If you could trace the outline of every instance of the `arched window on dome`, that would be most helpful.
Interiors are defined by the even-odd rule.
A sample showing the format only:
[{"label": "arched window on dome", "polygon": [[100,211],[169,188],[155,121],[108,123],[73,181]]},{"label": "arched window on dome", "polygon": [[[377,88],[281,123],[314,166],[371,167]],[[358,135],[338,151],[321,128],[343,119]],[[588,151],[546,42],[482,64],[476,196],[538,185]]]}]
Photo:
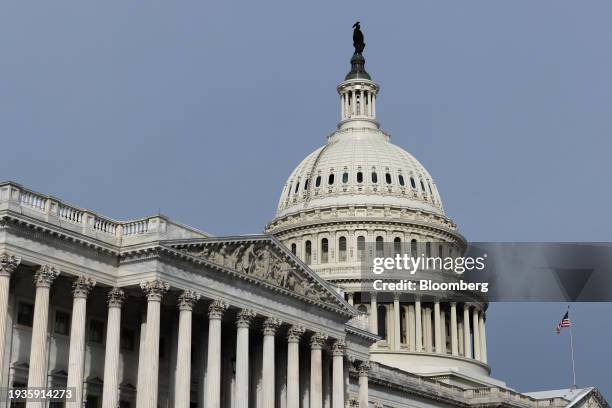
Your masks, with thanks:
[{"label": "arched window on dome", "polygon": [[298,182],[295,187],[294,193],[297,193],[299,189],[300,183]]},{"label": "arched window on dome", "polygon": [[395,237],[394,240],[393,246],[394,248],[394,254],[401,254],[402,250],[401,246],[402,246],[401,238],[399,237]]},{"label": "arched window on dome", "polygon": [[443,256],[444,258],[444,249],[442,244],[441,243],[438,247],[438,256],[442,258]]},{"label": "arched window on dome", "polygon": [[376,245],[375,243],[376,251],[376,257],[383,257],[384,255],[384,240],[382,236],[377,236],[376,239]]},{"label": "arched window on dome", "polygon": [[347,257],[347,241],[346,237],[340,237],[338,243],[338,249],[339,261],[346,261]]},{"label": "arched window on dome", "polygon": [[428,257],[428,258],[432,256],[432,253],[431,242],[426,242],[426,257]]},{"label": "arched window on dome", "polygon": [[328,180],[328,185],[333,185],[334,183],[334,178],[335,178],[333,173],[329,175]]},{"label": "arched window on dome", "polygon": [[316,177],[315,183],[315,187],[320,187],[321,183],[321,177],[320,175]]},{"label": "arched window on dome", "polygon": [[342,183],[346,184],[347,183],[348,183],[349,176],[347,172],[344,172],[342,176]]},{"label": "arched window on dome", "polygon": [[412,258],[416,258],[418,256],[417,247],[417,241],[416,239],[412,239],[410,243],[410,247],[411,253]]},{"label": "arched window on dome", "polygon": [[399,183],[401,187],[405,186],[405,183],[403,175],[400,174],[398,177]]},{"label": "arched window on dome", "polygon": [[372,171],[371,176],[372,183],[377,183],[378,181],[377,173]]},{"label": "arched window on dome", "polygon": [[308,189],[309,183],[309,179],[306,179],[304,185],[304,191],[307,191]]},{"label": "arched window on dome", "polygon": [[422,180],[420,180],[421,191],[424,193],[426,193],[426,190],[424,184]]},{"label": "arched window on dome", "polygon": [[415,180],[413,177],[410,177],[411,187],[414,189],[416,189],[416,185]]},{"label": "arched window on dome", "polygon": [[292,243],[291,246],[291,251],[295,256],[297,252],[297,247],[296,243]]},{"label": "arched window on dome", "polygon": [[391,174],[390,173],[386,173],[385,176],[385,180],[387,184],[391,184],[392,182]]},{"label": "arched window on dome", "polygon": [[400,307],[400,343],[407,344],[408,342],[406,336],[406,311],[404,307]]},{"label": "arched window on dome", "polygon": [[362,261],[365,260],[365,237],[363,236],[358,236],[357,241],[357,251],[358,259]]},{"label": "arched window on dome", "polygon": [[382,337],[384,339],[388,341],[389,340],[387,334],[387,309],[385,305],[378,305],[378,311],[377,309],[378,317],[377,315],[378,325],[378,335]]},{"label": "arched window on dome", "polygon": [[307,240],[305,243],[305,256],[304,261],[307,265],[311,264],[312,260],[312,244],[310,240]]},{"label": "arched window on dome", "polygon": [[357,183],[362,183],[363,181],[363,174],[360,170],[360,172],[358,172],[356,177]]},{"label": "arched window on dome", "polygon": [[327,263],[329,259],[329,248],[328,239],[324,237],[321,241],[321,263]]}]

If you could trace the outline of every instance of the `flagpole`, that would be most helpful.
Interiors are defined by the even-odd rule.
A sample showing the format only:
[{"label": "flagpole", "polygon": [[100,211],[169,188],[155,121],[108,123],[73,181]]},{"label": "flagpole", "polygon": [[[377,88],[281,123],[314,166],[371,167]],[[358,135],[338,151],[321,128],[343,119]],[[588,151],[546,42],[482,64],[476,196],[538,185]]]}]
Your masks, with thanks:
[{"label": "flagpole", "polygon": [[[572,330],[573,322],[572,324],[570,319],[570,327],[569,325],[570,333],[570,337],[571,357],[572,366],[573,380],[573,384],[572,389],[577,389],[576,380],[575,364],[574,355],[573,334],[573,328]],[[569,311],[569,305],[568,307],[568,313]]]}]

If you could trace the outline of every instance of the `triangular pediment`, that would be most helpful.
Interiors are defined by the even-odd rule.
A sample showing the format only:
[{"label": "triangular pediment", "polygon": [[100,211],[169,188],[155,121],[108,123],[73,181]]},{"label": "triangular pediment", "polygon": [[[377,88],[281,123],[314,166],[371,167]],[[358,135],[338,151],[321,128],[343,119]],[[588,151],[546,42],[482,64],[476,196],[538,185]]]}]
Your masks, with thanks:
[{"label": "triangular pediment", "polygon": [[210,238],[164,242],[163,245],[243,277],[269,286],[273,288],[304,299],[310,303],[315,303],[330,306],[348,316],[352,316],[357,313],[335,290],[273,237],[265,235],[236,237]]}]

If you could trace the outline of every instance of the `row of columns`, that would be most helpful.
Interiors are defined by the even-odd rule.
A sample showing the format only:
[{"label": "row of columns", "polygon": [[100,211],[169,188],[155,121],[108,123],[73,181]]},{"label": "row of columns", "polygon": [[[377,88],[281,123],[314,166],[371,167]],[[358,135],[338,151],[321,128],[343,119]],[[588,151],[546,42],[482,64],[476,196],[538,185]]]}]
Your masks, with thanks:
[{"label": "row of columns", "polygon": [[[462,305],[462,319],[458,318],[457,302],[450,302],[448,309],[443,307],[439,300],[433,301],[433,310],[430,303],[424,305],[418,297],[412,304],[400,303],[399,297],[395,296],[392,304],[387,305],[390,309],[388,325],[388,341],[393,349],[400,351],[402,334],[405,336],[409,351],[416,352],[432,352],[472,358],[487,364],[486,332],[485,327],[485,313],[477,307],[466,303]],[[378,334],[378,304],[376,294],[371,292],[370,297],[369,327],[371,332]],[[399,330],[402,326],[401,308],[404,312],[404,334]],[[450,316],[449,334],[446,333],[447,312]],[[450,336],[450,350],[448,350],[447,340]],[[349,300],[352,301],[353,297],[349,294]]]},{"label": "row of columns", "polygon": [[345,92],[341,94],[341,117],[344,119],[355,116],[368,116],[374,118],[376,115],[376,99],[373,91],[360,89],[362,90],[353,90]]},{"label": "row of columns", "polygon": [[[137,394],[137,408],[156,408],[158,395],[159,349],[161,300],[170,287],[160,279],[140,284],[147,299],[147,311],[144,338],[139,359]],[[60,273],[53,266],[43,265],[34,274],[36,289],[28,378],[28,388],[45,387],[47,375],[47,339],[50,287]],[[73,302],[67,386],[75,389],[76,400],[66,403],[66,407],[79,408],[83,406],[83,390],[87,296],[96,283],[93,279],[82,276],[76,278],[73,284]],[[107,293],[108,315],[102,401],[102,408],[116,408],[119,404],[119,364],[121,313],[126,294],[121,288],[113,287]],[[191,366],[192,310],[201,296],[192,290],[184,290],[178,300],[179,318],[174,400],[174,408],[190,408]],[[207,355],[205,399],[207,408],[219,408],[221,403],[221,366],[222,318],[229,305],[221,300],[213,300],[208,307],[208,351]],[[256,313],[248,309],[242,309],[237,313],[236,349],[235,408],[249,408],[249,330]],[[262,408],[275,408],[275,335],[282,322],[276,318],[266,318],[263,324]],[[287,408],[300,408],[299,343],[306,330],[301,326],[290,326],[287,337]],[[310,338],[310,408],[323,408],[323,374],[322,351],[329,338],[323,333],[314,333]],[[336,339],[332,347],[332,408],[344,408],[345,390],[345,367],[344,362],[346,345],[342,339]],[[10,276],[20,263],[19,259],[0,253],[0,350],[4,350],[5,329],[7,318],[9,282]],[[360,408],[367,407],[368,384],[366,371],[362,368],[360,372]],[[41,402],[27,401],[27,408],[41,407]],[[0,364],[2,368],[4,353],[0,351]]]}]

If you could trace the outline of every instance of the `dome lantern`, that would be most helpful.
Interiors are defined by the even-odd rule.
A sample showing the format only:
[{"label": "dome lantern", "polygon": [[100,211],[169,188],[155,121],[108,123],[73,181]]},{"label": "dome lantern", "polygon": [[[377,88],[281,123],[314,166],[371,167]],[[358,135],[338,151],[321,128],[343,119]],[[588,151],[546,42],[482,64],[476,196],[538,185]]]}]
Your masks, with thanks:
[{"label": "dome lantern", "polygon": [[338,85],[337,90],[340,96],[341,120],[338,126],[339,129],[344,129],[358,127],[379,128],[379,124],[376,120],[376,99],[380,88],[371,78],[365,69],[365,59],[361,53],[355,52],[351,59],[351,70],[346,76],[344,81]]}]

